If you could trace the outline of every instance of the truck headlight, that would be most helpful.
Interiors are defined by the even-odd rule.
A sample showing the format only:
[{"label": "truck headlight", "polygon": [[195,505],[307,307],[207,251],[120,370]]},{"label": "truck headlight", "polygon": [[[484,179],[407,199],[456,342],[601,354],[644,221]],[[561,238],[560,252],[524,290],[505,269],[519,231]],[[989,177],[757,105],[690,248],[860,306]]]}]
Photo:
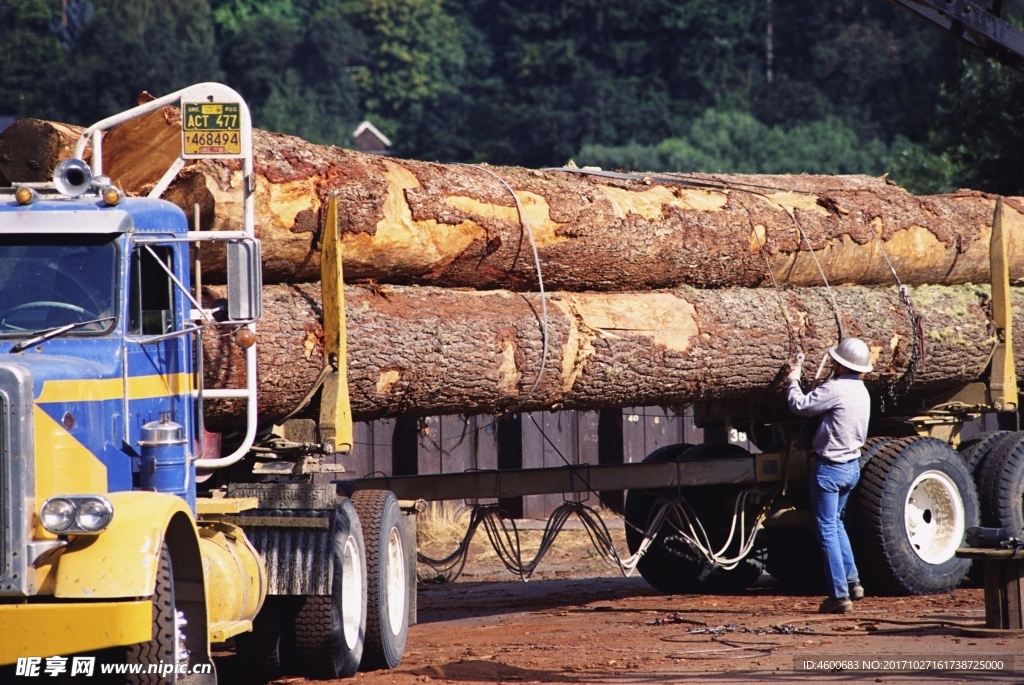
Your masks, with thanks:
[{"label": "truck headlight", "polygon": [[49,531],[55,533],[62,533],[74,524],[75,520],[75,507],[73,503],[66,499],[62,498],[51,498],[45,502],[41,509],[40,514],[43,527]]},{"label": "truck headlight", "polygon": [[91,498],[80,501],[74,521],[82,530],[90,532],[98,532],[104,530],[109,524],[112,518],[113,510],[111,503],[107,499]]},{"label": "truck headlight", "polygon": [[50,532],[63,535],[72,534],[95,534],[101,532],[109,526],[114,512],[112,503],[106,498],[98,495],[76,496],[62,496],[49,498],[40,508],[40,517],[43,527]]}]

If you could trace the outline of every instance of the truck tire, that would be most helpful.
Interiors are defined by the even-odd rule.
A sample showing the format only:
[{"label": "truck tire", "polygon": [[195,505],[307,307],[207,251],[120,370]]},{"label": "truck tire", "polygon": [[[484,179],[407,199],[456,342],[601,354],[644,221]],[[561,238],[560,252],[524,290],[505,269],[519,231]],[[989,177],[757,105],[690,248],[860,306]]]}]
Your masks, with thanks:
[{"label": "truck tire", "polygon": [[979,486],[981,503],[982,523],[986,526],[1005,528],[1011,536],[1019,538],[1024,537],[1024,478],[1024,432],[1015,432],[1008,438],[1001,442],[982,464]]},{"label": "truck tire", "polygon": [[311,679],[324,680],[351,675],[336,672],[332,630],[332,600],[330,596],[310,595],[296,598],[298,602],[298,610],[292,623],[295,648],[295,664],[300,674]]},{"label": "truck tire", "polygon": [[401,663],[407,638],[409,619],[408,585],[409,581],[406,553],[408,544],[401,510],[394,493],[384,490],[362,490],[353,494],[352,500],[362,522],[367,564],[367,625],[365,643],[360,669],[364,671],[395,668]]},{"label": "truck tire", "polygon": [[330,620],[324,619],[323,600],[317,600],[318,612],[311,604],[307,614],[306,623],[312,623],[313,615],[317,615],[318,626],[330,636],[334,663],[333,678],[351,678],[359,669],[359,664],[364,654],[367,631],[367,551],[362,538],[362,527],[352,501],[342,497],[331,518],[332,563],[333,571],[331,579]]},{"label": "truck tire", "polygon": [[[700,592],[731,592],[741,590],[756,581],[760,574],[760,566],[752,559],[743,560],[737,568],[727,571],[716,569],[705,576],[705,561],[682,541],[664,541],[659,537],[637,564],[637,569],[643,578],[657,590],[670,594],[680,594]],[[626,540],[631,554],[635,554],[643,540],[644,534],[660,497],[674,495],[674,489],[659,490],[631,490],[627,492],[625,504]],[[735,445],[723,444],[704,444],[693,446],[684,443],[662,447],[649,454],[642,462],[649,463],[717,458],[750,457],[749,452]],[[714,530],[722,519],[718,516],[717,505],[730,500],[729,495],[735,496],[736,486],[705,486],[698,488],[684,488],[683,492],[715,542]]]},{"label": "truck tire", "polygon": [[955,558],[955,550],[962,544],[967,527],[978,525],[979,509],[975,486],[964,460],[945,442],[932,438],[907,437],[887,442],[863,469],[859,486],[850,498],[848,527],[863,585],[874,594],[932,594],[950,591],[960,583],[970,566],[970,560]]},{"label": "truck tire", "polygon": [[[813,528],[777,528],[770,531],[767,541],[767,556],[766,569],[770,575],[792,590],[813,594],[825,593],[827,587],[820,546],[817,542]],[[874,458],[885,445],[894,439],[887,436],[876,436],[868,439],[862,448],[859,462],[861,470]],[[854,517],[848,504],[847,510],[844,516],[844,523],[848,522]]]},{"label": "truck tire", "polygon": [[264,683],[284,675],[285,671],[294,659],[289,657],[294,648],[294,644],[289,651],[288,643],[294,641],[286,627],[291,624],[291,615],[295,598],[291,596],[271,595],[266,597],[263,607],[253,621],[253,628],[250,632],[239,634],[234,638],[236,659],[240,676],[244,683]]},{"label": "truck tire", "polygon": [[1004,439],[1012,435],[1012,431],[994,431],[981,433],[968,440],[961,443],[958,449],[969,470],[973,474],[980,496],[981,492],[980,476],[981,472],[981,466],[989,455],[996,450]]},{"label": "truck tire", "polygon": [[127,682],[133,685],[172,685],[179,680],[177,672],[166,675],[146,673],[148,666],[154,664],[175,664],[188,663],[188,654],[184,647],[184,636],[181,630],[180,621],[183,616],[177,609],[171,556],[168,545],[165,541],[161,548],[152,603],[153,617],[153,638],[149,641],[127,647],[126,662],[130,664],[139,664],[143,666],[142,673],[127,675]]}]

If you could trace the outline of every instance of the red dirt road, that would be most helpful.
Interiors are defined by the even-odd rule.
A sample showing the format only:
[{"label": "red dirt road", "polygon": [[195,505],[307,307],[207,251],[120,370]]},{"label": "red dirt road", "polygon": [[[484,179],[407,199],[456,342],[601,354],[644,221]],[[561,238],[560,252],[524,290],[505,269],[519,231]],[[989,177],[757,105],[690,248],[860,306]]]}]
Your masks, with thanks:
[{"label": "red dirt road", "polygon": [[[1024,637],[968,638],[952,623],[984,626],[982,590],[960,589],[947,595],[897,598],[868,597],[857,603],[855,613],[827,618],[815,613],[821,597],[788,595],[765,575],[755,587],[735,596],[661,595],[639,578],[624,578],[586,550],[582,531],[566,531],[530,583],[512,579],[478,540],[466,574],[457,583],[420,585],[418,624],[410,629],[405,657],[397,669],[358,674],[352,682],[362,685],[430,683],[570,683],[601,684],[703,682],[726,683],[773,682],[1024,682]],[[971,672],[914,671],[899,661],[946,662],[952,660],[1003,661],[1004,670],[982,669]],[[794,666],[805,661],[857,661],[869,670],[841,672],[801,671]],[[299,685],[310,681],[287,676],[275,682]],[[931,629],[883,621],[928,622]],[[220,673],[230,678],[231,659],[219,664]],[[894,634],[893,628],[911,631]]]}]

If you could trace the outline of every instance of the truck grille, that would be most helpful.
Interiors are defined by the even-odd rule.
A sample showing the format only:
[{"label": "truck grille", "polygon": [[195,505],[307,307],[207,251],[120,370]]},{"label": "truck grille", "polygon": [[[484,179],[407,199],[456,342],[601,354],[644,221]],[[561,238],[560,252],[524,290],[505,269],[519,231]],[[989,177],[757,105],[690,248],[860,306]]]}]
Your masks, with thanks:
[{"label": "truck grille", "polygon": [[7,577],[11,575],[11,565],[12,543],[10,531],[11,523],[11,508],[13,504],[13,499],[11,495],[10,470],[10,455],[8,433],[10,421],[7,401],[4,395],[0,393],[0,577]]},{"label": "truck grille", "polygon": [[28,495],[34,491],[34,474],[33,407],[32,376],[26,368],[16,364],[0,364],[0,596],[24,596],[34,592],[35,575],[28,557],[32,514],[28,506]]}]

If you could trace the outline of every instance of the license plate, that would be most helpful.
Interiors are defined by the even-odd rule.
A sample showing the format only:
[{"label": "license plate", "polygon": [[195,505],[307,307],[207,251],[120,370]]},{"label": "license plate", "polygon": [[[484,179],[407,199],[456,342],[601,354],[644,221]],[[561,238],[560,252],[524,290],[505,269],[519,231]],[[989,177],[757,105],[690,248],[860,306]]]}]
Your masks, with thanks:
[{"label": "license plate", "polygon": [[185,157],[225,156],[241,156],[241,124],[240,107],[238,103],[183,103],[183,148]]}]

